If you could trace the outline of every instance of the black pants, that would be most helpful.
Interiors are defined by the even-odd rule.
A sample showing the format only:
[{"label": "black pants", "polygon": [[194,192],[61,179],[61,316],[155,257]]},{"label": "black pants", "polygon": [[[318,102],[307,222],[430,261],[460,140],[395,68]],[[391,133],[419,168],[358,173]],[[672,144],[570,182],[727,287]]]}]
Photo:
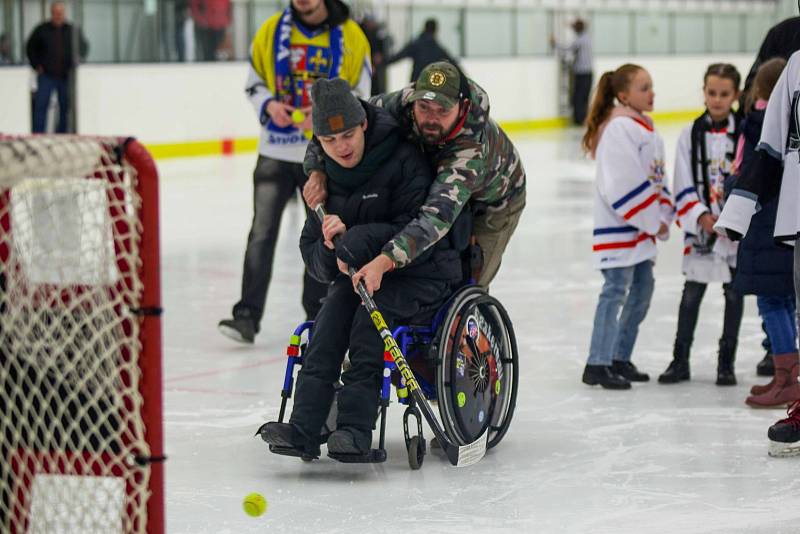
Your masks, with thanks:
[{"label": "black pants", "polygon": [[573,122],[577,125],[582,125],[586,119],[588,107],[589,98],[592,86],[593,78],[593,73],[575,73],[573,81],[573,88],[571,98],[571,102],[573,113]]},{"label": "black pants", "polygon": [[199,60],[204,61],[216,61],[217,57],[217,51],[224,39],[225,35],[225,29],[216,29],[200,26],[195,26],[195,33],[198,46],[197,55]]},{"label": "black pants", "polygon": [[[341,375],[343,385],[338,396],[337,428],[350,427],[368,434],[372,431],[378,411],[383,362],[384,344],[364,306],[355,292],[349,279],[342,275],[337,278],[331,286],[315,323],[312,340],[304,357],[303,365],[298,377],[294,405],[290,421],[310,436],[318,435],[327,417],[334,394],[334,384],[339,377],[345,353],[349,348],[350,369]],[[384,278],[381,289],[373,296],[390,330],[413,317],[415,322],[429,320],[446,299],[450,289],[449,284],[402,277]]]},{"label": "black pants", "polygon": [[[238,318],[249,318],[253,320],[258,330],[264,311],[268,288],[271,279],[275,250],[279,233],[282,214],[290,198],[305,184],[306,178],[303,173],[301,164],[281,161],[259,155],[254,173],[254,214],[248,239],[244,262],[241,295],[241,300],[233,307],[233,317]],[[311,278],[307,271],[304,270],[302,304],[308,319],[315,317],[321,306],[320,302],[327,292],[327,286]],[[306,206],[307,216],[315,216],[310,211]]]},{"label": "black pants", "polygon": [[[675,343],[677,351],[682,349],[687,353],[693,342],[700,306],[708,284],[686,280],[679,310],[678,325]],[[743,312],[743,296],[733,290],[732,283],[727,283],[722,285],[725,303],[722,335],[720,339],[720,346],[736,348]]]}]

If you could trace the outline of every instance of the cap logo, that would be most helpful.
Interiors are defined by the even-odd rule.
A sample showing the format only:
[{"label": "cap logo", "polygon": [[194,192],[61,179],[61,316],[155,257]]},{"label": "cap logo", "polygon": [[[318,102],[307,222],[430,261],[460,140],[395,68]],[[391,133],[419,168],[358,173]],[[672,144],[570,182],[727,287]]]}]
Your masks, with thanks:
[{"label": "cap logo", "polygon": [[426,92],[422,97],[423,99],[428,100],[434,100],[436,96],[436,93],[432,92],[428,91],[430,92]]},{"label": "cap logo", "polygon": [[437,70],[432,72],[429,76],[429,82],[431,86],[436,88],[441,87],[445,84],[447,80],[446,75],[441,71]]},{"label": "cap logo", "polygon": [[329,128],[334,131],[340,130],[344,128],[344,117],[341,115],[335,115],[328,118]]}]

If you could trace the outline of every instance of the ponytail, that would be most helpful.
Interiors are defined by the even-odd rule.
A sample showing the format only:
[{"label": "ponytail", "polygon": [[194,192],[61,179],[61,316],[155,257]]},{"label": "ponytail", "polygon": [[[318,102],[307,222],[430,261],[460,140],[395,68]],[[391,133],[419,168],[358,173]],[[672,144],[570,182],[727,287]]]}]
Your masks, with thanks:
[{"label": "ponytail", "polygon": [[606,71],[599,80],[585,124],[587,129],[582,141],[582,146],[585,151],[590,153],[595,150],[601,125],[607,120],[615,104],[616,95],[627,90],[633,77],[642,67],[632,64],[625,64],[614,71]]}]

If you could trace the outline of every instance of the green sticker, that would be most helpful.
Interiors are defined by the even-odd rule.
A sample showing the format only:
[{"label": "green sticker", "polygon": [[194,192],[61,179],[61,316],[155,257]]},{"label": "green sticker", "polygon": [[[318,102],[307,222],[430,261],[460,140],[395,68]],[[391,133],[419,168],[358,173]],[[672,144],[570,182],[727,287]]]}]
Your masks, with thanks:
[{"label": "green sticker", "polygon": [[464,392],[459,392],[457,396],[457,399],[459,408],[463,408],[466,402],[466,396]]},{"label": "green sticker", "polygon": [[495,383],[495,391],[496,395],[499,395],[501,390],[501,385],[500,380],[497,380]]}]

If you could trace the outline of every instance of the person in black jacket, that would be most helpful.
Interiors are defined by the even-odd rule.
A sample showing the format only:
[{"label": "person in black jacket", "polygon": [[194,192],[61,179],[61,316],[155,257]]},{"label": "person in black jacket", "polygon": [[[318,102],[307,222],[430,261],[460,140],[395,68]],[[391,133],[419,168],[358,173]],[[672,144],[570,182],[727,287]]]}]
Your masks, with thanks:
[{"label": "person in black jacket", "polygon": [[35,28],[28,40],[26,50],[30,64],[37,73],[37,90],[34,98],[33,121],[33,133],[40,133],[45,131],[47,111],[52,92],[57,91],[59,110],[59,116],[56,133],[66,133],[68,128],[68,116],[70,104],[69,87],[69,78],[79,59],[84,60],[88,52],[88,44],[81,32],[66,21],[66,10],[64,2],[56,1],[51,4],[51,19]]},{"label": "person in black jacket", "polygon": [[436,38],[438,26],[436,19],[429,19],[425,21],[423,31],[418,38],[413,40],[408,43],[399,51],[384,62],[386,66],[405,58],[411,58],[413,62],[412,71],[410,81],[415,82],[424,68],[429,64],[440,61],[446,61],[456,66],[462,71],[457,61],[439,44]]},{"label": "person in black jacket", "polygon": [[[380,253],[382,246],[416,216],[426,197],[432,178],[430,166],[418,149],[404,140],[398,125],[389,113],[356,98],[345,81],[320,79],[312,88],[313,129],[325,152],[325,167],[329,178],[328,213],[321,225],[315,218],[307,218],[300,240],[301,253],[311,276],[330,285],[317,319],[298,379],[290,423],[267,422],[262,435],[270,444],[293,449],[310,457],[319,456],[320,432],[327,417],[347,349],[352,366],[341,375],[343,385],[338,395],[337,429],[327,440],[329,453],[365,455],[371,447],[372,431],[378,411],[384,345],[369,316],[346,273],[349,265],[358,269]],[[458,248],[450,239],[443,239],[408,266],[388,273],[379,284],[365,281],[390,329],[413,318],[416,323],[430,320],[459,282],[462,274]]]},{"label": "person in black jacket", "polygon": [[[737,259],[737,271],[732,285],[739,294],[753,294],[757,296],[757,305],[771,344],[776,373],[772,381],[764,386],[754,386],[746,402],[752,407],[766,407],[782,405],[800,398],[800,386],[797,382],[798,368],[797,328],[793,272],[794,264],[793,250],[776,245],[774,237],[778,200],[776,192],[781,179],[779,175],[769,176],[759,173],[755,164],[757,146],[760,140],[767,101],[787,61],[780,58],[773,58],[763,64],[757,71],[749,100],[752,106],[741,128],[742,136],[738,150],[741,161],[731,195],[757,195],[761,208],[750,219],[748,228],[739,245]],[[749,186],[756,184],[760,186],[771,181],[774,185],[767,190],[757,190]]]}]

